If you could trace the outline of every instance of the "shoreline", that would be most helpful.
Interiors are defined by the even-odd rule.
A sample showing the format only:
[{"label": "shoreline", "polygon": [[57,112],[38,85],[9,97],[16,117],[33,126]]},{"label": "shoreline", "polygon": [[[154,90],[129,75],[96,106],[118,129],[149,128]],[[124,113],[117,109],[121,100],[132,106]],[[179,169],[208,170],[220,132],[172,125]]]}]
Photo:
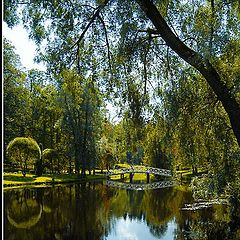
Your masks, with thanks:
[{"label": "shoreline", "polygon": [[[23,176],[18,176],[20,181],[16,181],[12,180],[11,181],[4,179],[4,174],[3,177],[3,182],[2,187],[3,191],[17,188],[34,187],[41,187],[54,186],[62,184],[74,183],[87,182],[93,181],[104,180],[106,179],[106,176],[102,175],[87,175],[84,177],[77,177],[77,175],[70,175],[72,176],[67,175],[63,175],[59,174],[61,175],[49,175],[45,176],[37,177],[34,175],[28,175],[24,178]],[[11,173],[7,173],[7,176],[14,177],[18,174]],[[21,182],[27,179],[26,178],[32,178],[32,180],[28,182]],[[46,178],[46,180],[41,180],[41,178]],[[40,181],[37,180],[37,178],[40,178]],[[68,179],[63,179],[65,178],[70,178]]]}]

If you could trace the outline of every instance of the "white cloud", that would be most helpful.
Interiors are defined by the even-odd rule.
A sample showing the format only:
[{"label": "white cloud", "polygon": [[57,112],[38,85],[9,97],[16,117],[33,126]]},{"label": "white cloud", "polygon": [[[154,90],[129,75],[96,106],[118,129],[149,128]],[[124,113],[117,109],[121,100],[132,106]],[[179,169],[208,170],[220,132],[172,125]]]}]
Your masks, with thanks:
[{"label": "white cloud", "polygon": [[122,219],[121,223],[119,225],[117,230],[118,236],[120,236],[123,238],[121,239],[132,240],[138,240],[138,238],[136,234],[136,233],[131,231],[131,224],[128,224],[127,221],[125,221]]},{"label": "white cloud", "polygon": [[10,29],[4,21],[3,24],[3,36],[13,43],[12,44],[16,47],[16,52],[20,57],[22,65],[27,69],[31,69],[36,68],[40,70],[45,70],[45,67],[41,64],[37,64],[33,61],[36,49],[34,42],[28,39],[28,34],[26,30],[20,25],[18,25]]}]

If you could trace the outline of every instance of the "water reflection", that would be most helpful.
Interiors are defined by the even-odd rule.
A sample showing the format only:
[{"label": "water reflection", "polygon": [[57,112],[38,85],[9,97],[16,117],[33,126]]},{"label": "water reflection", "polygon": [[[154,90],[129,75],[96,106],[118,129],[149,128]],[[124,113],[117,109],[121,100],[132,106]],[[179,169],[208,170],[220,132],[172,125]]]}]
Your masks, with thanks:
[{"label": "water reflection", "polygon": [[146,223],[143,219],[139,220],[135,219],[130,219],[128,215],[126,218],[122,217],[116,220],[116,224],[114,228],[107,237],[103,239],[110,240],[140,240],[153,239],[153,240],[157,239],[161,239],[165,240],[170,239],[174,239],[176,224],[174,220],[169,222],[169,223],[157,226],[150,225],[150,226],[146,225]]},{"label": "water reflection", "polygon": [[104,184],[91,182],[87,183],[58,186],[47,188],[24,189],[8,190],[4,192],[4,239],[18,239],[45,240],[49,239],[53,240],[68,239],[99,240],[104,239],[108,240],[153,239],[225,239],[223,238],[215,238],[216,236],[230,239],[230,230],[228,227],[229,215],[226,209],[220,206],[219,207],[192,212],[179,210],[186,204],[192,201],[190,192],[177,190],[176,188],[169,188],[141,191],[136,191],[109,187]]},{"label": "water reflection", "polygon": [[41,219],[43,208],[41,203],[37,201],[35,194],[37,192],[33,192],[29,190],[24,190],[26,191],[16,192],[15,196],[10,203],[6,208],[6,213],[8,221],[10,224],[17,228],[27,229],[32,227],[37,224],[37,222]]},{"label": "water reflection", "polygon": [[166,181],[162,181],[149,183],[140,183],[126,182],[122,182],[110,180],[108,180],[104,183],[108,186],[116,187],[121,188],[132,190],[147,190],[152,189],[167,188],[175,186],[176,186],[179,184],[175,181],[170,180]]}]

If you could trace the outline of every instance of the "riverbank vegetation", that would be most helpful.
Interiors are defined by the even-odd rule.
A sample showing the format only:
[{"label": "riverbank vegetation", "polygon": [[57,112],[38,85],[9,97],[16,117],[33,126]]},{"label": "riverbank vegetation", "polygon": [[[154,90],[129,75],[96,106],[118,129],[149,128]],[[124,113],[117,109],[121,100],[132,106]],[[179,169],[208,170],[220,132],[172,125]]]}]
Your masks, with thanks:
[{"label": "riverbank vegetation", "polygon": [[65,183],[80,182],[84,181],[101,180],[105,179],[105,178],[102,174],[90,175],[83,179],[79,178],[77,175],[73,174],[74,175],[64,174],[43,174],[43,175],[39,177],[34,174],[29,173],[24,176],[20,173],[4,173],[3,178],[4,179],[3,184],[4,190],[17,187],[27,187],[37,186],[41,185],[41,186],[61,184]]},{"label": "riverbank vegetation", "polygon": [[[92,1],[43,1],[35,1],[30,4],[14,1],[4,1],[4,21],[11,27],[20,22],[29,30],[29,36],[39,46],[35,61],[45,63],[47,71],[25,70],[10,41],[3,39],[4,107],[4,172],[15,172],[22,171],[22,175],[32,173],[39,177],[49,174],[72,174],[79,178],[85,178],[89,172],[93,175],[96,170],[103,171],[125,163],[132,165],[139,164],[178,171],[191,171],[191,177],[195,176],[192,185],[196,193],[209,198],[224,194],[231,202],[235,221],[240,218],[239,206],[240,202],[240,125],[240,72],[239,3],[235,1],[157,1],[128,1],[124,0],[108,1]],[[198,176],[200,167],[204,175]],[[200,186],[202,191],[197,192]]]}]

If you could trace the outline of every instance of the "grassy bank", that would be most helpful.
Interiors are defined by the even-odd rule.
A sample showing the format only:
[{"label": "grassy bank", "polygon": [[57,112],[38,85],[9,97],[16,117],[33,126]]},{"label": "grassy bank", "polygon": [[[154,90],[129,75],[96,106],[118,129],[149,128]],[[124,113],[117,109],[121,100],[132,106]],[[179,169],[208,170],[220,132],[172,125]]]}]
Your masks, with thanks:
[{"label": "grassy bank", "polygon": [[[87,175],[84,178],[80,176],[80,177],[74,174],[44,174],[40,177],[37,176],[33,174],[27,173],[25,177],[23,177],[22,173],[4,173],[3,176],[3,189],[4,189],[27,186],[44,186],[46,185],[76,182],[96,180],[101,179],[106,179],[105,175],[100,173],[100,171],[93,175]],[[199,170],[198,174],[193,175],[191,171],[192,170],[177,171],[176,175],[179,181],[181,178],[183,183],[190,183],[192,177],[203,174],[204,172],[205,171],[199,169]],[[140,180],[145,181],[146,179],[146,174],[144,173],[135,173],[134,175],[134,179],[135,181]],[[110,177],[113,180],[118,180],[120,179],[120,175],[115,175]],[[129,167],[128,165],[124,164],[117,166],[121,168],[125,167]],[[125,174],[125,179],[129,179],[129,174]],[[153,179],[154,176],[151,174],[150,178]]]},{"label": "grassy bank", "polygon": [[21,173],[20,173],[4,173],[3,176],[3,188],[5,189],[9,188],[25,186],[30,185],[40,185],[57,184],[74,182],[87,181],[101,179],[105,179],[105,176],[101,174],[92,175],[88,175],[87,174],[85,178],[72,174],[73,175],[65,174],[44,174],[40,177],[37,176],[33,174],[26,174],[25,178]]}]

